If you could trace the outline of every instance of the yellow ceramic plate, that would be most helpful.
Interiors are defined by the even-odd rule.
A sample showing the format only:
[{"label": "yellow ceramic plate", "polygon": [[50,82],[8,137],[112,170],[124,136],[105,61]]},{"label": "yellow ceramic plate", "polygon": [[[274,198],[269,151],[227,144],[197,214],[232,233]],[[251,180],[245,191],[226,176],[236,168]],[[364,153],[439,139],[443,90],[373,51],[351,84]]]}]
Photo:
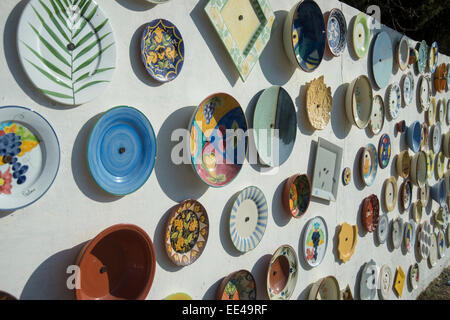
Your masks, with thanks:
[{"label": "yellow ceramic plate", "polygon": [[397,271],[394,283],[394,288],[400,298],[402,295],[404,285],[405,281],[405,274],[400,266],[397,269]]}]

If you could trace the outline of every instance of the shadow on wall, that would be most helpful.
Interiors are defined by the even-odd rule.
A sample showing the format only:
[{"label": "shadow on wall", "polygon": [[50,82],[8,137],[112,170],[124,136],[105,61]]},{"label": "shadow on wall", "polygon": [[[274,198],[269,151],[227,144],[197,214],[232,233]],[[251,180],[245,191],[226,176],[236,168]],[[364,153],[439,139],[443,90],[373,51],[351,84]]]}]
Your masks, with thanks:
[{"label": "shadow on wall", "polygon": [[67,279],[74,274],[67,273],[68,266],[75,264],[77,256],[82,248],[87,242],[85,242],[71,248],[59,252],[51,256],[42,263],[38,267],[32,274],[26,283],[20,297],[21,300],[71,300],[75,299],[75,291],[67,288]]},{"label": "shadow on wall", "polygon": [[241,191],[238,191],[229,199],[222,210],[222,214],[220,220],[220,240],[222,245],[224,249],[229,255],[234,257],[238,257],[243,254],[237,250],[234,245],[231,238],[230,233],[229,220],[230,222],[230,213],[235,200]]},{"label": "shadow on wall", "polygon": [[267,284],[267,274],[268,268],[272,255],[270,254],[266,254],[259,258],[252,268],[251,272],[255,280],[257,289],[257,300],[265,300],[269,299],[266,288]]},{"label": "shadow on wall", "polygon": [[348,120],[346,114],[346,107],[345,102],[346,94],[349,84],[345,83],[340,85],[335,91],[333,97],[333,105],[331,113],[331,124],[333,132],[338,139],[345,139],[351,131],[352,125]]}]

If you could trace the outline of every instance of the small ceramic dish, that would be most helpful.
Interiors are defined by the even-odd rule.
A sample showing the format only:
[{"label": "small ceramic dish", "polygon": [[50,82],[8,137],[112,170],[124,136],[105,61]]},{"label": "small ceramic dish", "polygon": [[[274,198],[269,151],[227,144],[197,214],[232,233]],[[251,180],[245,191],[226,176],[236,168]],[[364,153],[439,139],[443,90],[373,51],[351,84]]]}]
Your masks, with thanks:
[{"label": "small ceramic dish", "polygon": [[426,183],[423,187],[419,188],[418,193],[418,200],[420,200],[422,205],[425,207],[429,204],[428,203],[430,195],[430,189],[428,184]]},{"label": "small ceramic dish", "polygon": [[367,15],[363,13],[359,13],[355,18],[352,31],[352,39],[353,49],[357,57],[360,59],[364,58],[368,54],[370,43],[370,38],[371,34],[368,21]]},{"label": "small ceramic dish", "polygon": [[396,275],[394,282],[394,288],[398,296],[401,297],[402,295],[403,290],[405,281],[406,280],[406,276],[403,271],[401,267],[400,266],[397,268]]},{"label": "small ceramic dish", "polygon": [[402,90],[403,102],[406,106],[412,103],[414,95],[414,90],[415,86],[414,77],[412,73],[413,72],[408,72],[407,74],[403,76],[402,81]]},{"label": "small ceramic dish", "polygon": [[388,98],[388,106],[389,114],[392,119],[396,119],[399,115],[401,107],[402,102],[401,97],[401,92],[400,88],[398,84],[393,84],[389,87]]},{"label": "small ceramic dish", "polygon": [[450,220],[449,214],[450,216],[449,210],[447,204],[442,204],[444,205],[440,206],[438,210],[434,212],[433,218],[434,218],[435,223],[440,229],[445,230],[445,229],[449,223],[449,218]]},{"label": "small ceramic dish", "polygon": [[382,214],[379,219],[379,223],[377,229],[376,228],[377,233],[377,237],[379,244],[383,244],[386,242],[389,232],[389,221],[387,215],[388,214]]},{"label": "small ceramic dish", "polygon": [[420,151],[414,155],[411,161],[411,167],[410,174],[411,180],[414,184],[420,188],[424,186],[427,181],[427,155],[424,151]]},{"label": "small ceramic dish", "polygon": [[438,63],[438,57],[439,53],[438,46],[437,42],[433,42],[430,48],[428,58],[428,66],[430,73],[434,73],[436,70]]},{"label": "small ceramic dish", "polygon": [[390,296],[390,292],[393,280],[393,275],[391,270],[389,266],[387,265],[383,265],[380,270],[379,275],[379,295],[381,299],[385,300],[389,300]]},{"label": "small ceramic dish", "polygon": [[352,82],[347,89],[346,96],[346,110],[347,118],[351,124],[355,125],[361,129],[365,128],[368,124],[371,118],[373,105],[373,94],[371,85],[369,80],[367,76],[363,75],[352,81]]},{"label": "small ceramic dish", "polygon": [[306,212],[309,206],[311,198],[311,184],[308,175],[304,174],[296,174],[287,179],[283,191],[283,203],[285,210],[295,218],[299,218],[303,216]]},{"label": "small ceramic dish", "polygon": [[404,181],[401,186],[400,191],[401,202],[403,207],[403,210],[406,211],[408,210],[411,204],[412,200],[412,189],[413,187],[410,180],[408,179]]},{"label": "small ceramic dish", "polygon": [[344,15],[340,9],[334,8],[327,15],[325,21],[326,31],[327,49],[332,55],[336,57],[341,55],[345,50],[347,43],[347,23]]},{"label": "small ceramic dish", "polygon": [[416,228],[415,224],[413,220],[409,220],[411,221],[405,223],[404,226],[404,238],[403,242],[406,249],[409,253],[414,248],[415,238],[415,228]]},{"label": "small ceramic dish", "polygon": [[343,170],[342,177],[343,183],[344,185],[348,185],[351,181],[351,169],[348,167],[347,167]]},{"label": "small ceramic dish", "polygon": [[377,174],[378,166],[378,160],[376,147],[372,144],[369,144],[363,151],[361,155],[360,161],[361,175],[362,179],[366,186],[371,186],[375,180]]},{"label": "small ceramic dish", "polygon": [[436,117],[436,121],[441,123],[444,124],[445,118],[445,103],[441,98],[437,103]]},{"label": "small ceramic dish", "polygon": [[361,213],[361,222],[364,227],[368,232],[372,232],[378,227],[379,217],[379,202],[378,197],[374,194],[364,198]]},{"label": "small ceramic dish", "polygon": [[386,180],[384,184],[384,201],[387,211],[390,212],[394,210],[396,206],[397,202],[398,194],[397,179],[393,176],[392,176]]},{"label": "small ceramic dish", "polygon": [[430,179],[434,170],[434,152],[431,150],[429,150],[427,156],[427,171],[428,179]]},{"label": "small ceramic dish", "polygon": [[402,120],[398,122],[395,125],[395,127],[398,133],[404,133],[406,130],[406,121],[404,120]]},{"label": "small ceramic dish", "polygon": [[428,146],[429,142],[428,137],[429,133],[428,126],[425,122],[421,124],[422,132],[421,138],[422,136],[420,147],[423,150],[428,150]]},{"label": "small ceramic dish", "polygon": [[372,259],[366,263],[363,269],[361,274],[360,285],[360,289],[359,291],[361,300],[374,300],[376,295],[377,287],[377,283],[376,281],[378,277],[377,266],[374,260]]},{"label": "small ceramic dish", "polygon": [[254,249],[261,241],[264,235],[268,219],[268,208],[266,199],[264,193],[258,188],[254,186],[250,186],[241,191],[237,196],[233,204],[230,214],[229,227],[230,237],[236,249],[241,252],[244,253]]},{"label": "small ceramic dish", "polygon": [[385,113],[383,100],[381,96],[380,95],[376,95],[373,100],[373,104],[371,118],[370,117],[369,127],[373,134],[375,135],[381,132],[382,128],[383,128],[384,124]]},{"label": "small ceramic dish", "polygon": [[166,252],[170,260],[177,266],[186,266],[195,262],[203,252],[207,242],[209,234],[209,221],[207,213],[205,209],[201,203],[195,200],[191,199],[182,202],[175,206],[168,217],[165,228],[165,246]]},{"label": "small ceramic dish", "polygon": [[177,293],[172,294],[164,298],[163,300],[192,300],[192,297],[189,295],[185,293],[181,292],[177,292]]},{"label": "small ceramic dish", "polygon": [[217,291],[216,300],[256,300],[257,296],[257,291],[256,282],[253,276],[250,271],[244,270],[240,270],[232,273],[223,279]]},{"label": "small ceramic dish", "polygon": [[426,111],[429,109],[431,102],[431,87],[430,83],[429,78],[425,76],[421,76],[419,85],[417,88],[419,91],[419,98],[420,104],[422,111]]},{"label": "small ceramic dish", "polygon": [[331,113],[333,105],[333,98],[331,92],[331,88],[326,86],[323,75],[316,79],[312,80],[308,85],[308,88],[306,94],[306,106],[307,114],[309,122],[314,129],[321,130],[325,128],[330,121]]},{"label": "small ceramic dish", "polygon": [[424,221],[420,227],[417,237],[418,237],[419,253],[421,258],[423,259],[427,259],[430,253],[431,240],[431,236],[432,232],[430,223],[428,221]]},{"label": "small ceramic dish", "polygon": [[403,178],[407,178],[409,176],[411,163],[411,158],[410,158],[408,150],[404,150],[397,155],[396,164],[396,170],[398,175]]},{"label": "small ceramic dish", "polygon": [[444,175],[445,169],[445,162],[446,158],[443,152],[439,152],[436,157],[435,163],[436,162],[435,166],[436,170],[436,174],[438,178],[438,179],[442,179]]},{"label": "small ceramic dish", "polygon": [[283,245],[276,250],[271,259],[269,265],[266,278],[267,286],[267,292],[270,300],[289,300],[293,293],[297,282],[298,274],[298,261],[296,252],[290,245]]},{"label": "small ceramic dish", "polygon": [[414,220],[416,223],[420,223],[422,218],[423,207],[422,202],[421,200],[418,200],[412,204],[412,216]]},{"label": "small ceramic dish", "polygon": [[419,150],[421,145],[422,137],[422,127],[419,121],[414,121],[408,128],[406,132],[406,138],[408,146],[413,152],[413,153],[417,153]]},{"label": "small ceramic dish", "polygon": [[311,288],[308,296],[309,300],[340,300],[340,289],[339,284],[337,280],[334,276],[329,276],[321,279],[317,281],[313,284]]},{"label": "small ceramic dish", "polygon": [[421,74],[425,73],[426,68],[428,60],[428,46],[425,40],[422,40],[419,45],[418,50],[418,57],[417,64],[418,72]]},{"label": "small ceramic dish", "polygon": [[380,138],[378,148],[378,157],[380,165],[380,168],[383,169],[387,167],[389,163],[391,155],[391,143],[390,138],[388,134],[383,134]]},{"label": "small ceramic dish", "polygon": [[447,70],[446,71],[447,67],[445,63],[443,63],[437,67],[436,71],[434,74],[434,86],[439,93],[443,93],[445,90],[447,83],[447,78],[446,74]]},{"label": "small ceramic dish", "polygon": [[403,71],[407,69],[409,62],[410,57],[410,53],[408,39],[404,34],[398,43],[397,48],[397,60],[399,68]]},{"label": "small ceramic dish", "polygon": [[430,251],[428,258],[430,266],[433,267],[436,265],[438,257],[438,247],[436,235],[433,231],[430,235],[430,242],[429,253]]},{"label": "small ceramic dish", "polygon": [[427,118],[427,122],[430,126],[434,125],[436,118],[436,108],[437,110],[436,101],[434,97],[430,99],[430,106],[427,111],[426,114]]},{"label": "small ceramic dish", "polygon": [[392,72],[393,62],[394,61],[392,43],[390,38],[386,31],[381,31],[376,37],[374,41],[372,52],[372,70],[375,82],[377,86],[381,89],[386,87],[389,83]]},{"label": "small ceramic dish", "polygon": [[413,289],[417,289],[418,287],[419,282],[420,278],[420,272],[419,265],[418,263],[414,263],[414,264],[410,266],[409,274],[409,278],[410,284]]},{"label": "small ceramic dish", "polygon": [[404,229],[403,221],[399,216],[398,218],[393,220],[392,222],[391,231],[391,241],[394,248],[397,249],[399,248],[402,242]]},{"label": "small ceramic dish", "polygon": [[338,239],[338,243],[337,250],[339,255],[339,259],[344,263],[350,260],[351,257],[354,253],[356,247],[358,235],[358,229],[357,225],[351,225],[345,222],[340,225]]},{"label": "small ceramic dish", "polygon": [[434,153],[434,154],[438,154],[440,152],[442,141],[442,132],[440,123],[438,121],[433,127],[432,133],[431,135],[432,149]]},{"label": "small ceramic dish", "polygon": [[325,256],[328,244],[328,231],[327,226],[325,221],[322,217],[318,216],[309,220],[304,230],[303,243],[303,256],[307,264],[311,267],[315,267],[319,265],[323,260]]},{"label": "small ceramic dish", "polygon": [[444,256],[445,258],[445,243],[444,234],[442,230],[439,230],[436,237],[437,237],[437,242],[439,257],[439,259],[442,259]]}]

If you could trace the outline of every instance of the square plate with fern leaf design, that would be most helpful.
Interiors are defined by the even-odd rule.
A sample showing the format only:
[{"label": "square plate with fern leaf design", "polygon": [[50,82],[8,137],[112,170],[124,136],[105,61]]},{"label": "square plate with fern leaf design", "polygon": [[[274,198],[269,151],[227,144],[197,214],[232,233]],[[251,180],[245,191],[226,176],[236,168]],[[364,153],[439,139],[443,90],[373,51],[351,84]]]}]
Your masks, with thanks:
[{"label": "square plate with fern leaf design", "polygon": [[19,21],[17,40],[19,56],[27,74],[35,86],[44,94],[53,100],[68,105],[79,105],[87,102],[99,95],[111,80],[116,66],[116,46],[112,28],[108,20],[95,1],[89,0],[31,0],[26,6]]}]

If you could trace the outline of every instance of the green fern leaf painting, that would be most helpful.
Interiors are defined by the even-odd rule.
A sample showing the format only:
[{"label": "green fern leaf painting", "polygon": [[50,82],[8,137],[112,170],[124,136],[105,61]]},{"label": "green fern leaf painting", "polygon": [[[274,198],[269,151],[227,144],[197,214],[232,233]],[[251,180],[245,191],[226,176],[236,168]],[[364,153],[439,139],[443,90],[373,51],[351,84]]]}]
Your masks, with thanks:
[{"label": "green fern leaf painting", "polygon": [[68,105],[78,105],[89,101],[98,96],[112,79],[116,63],[116,47],[113,33],[110,23],[94,0],[32,0],[26,6],[19,21],[18,36],[18,49],[20,58],[26,72],[36,87],[45,95],[55,101]]}]

